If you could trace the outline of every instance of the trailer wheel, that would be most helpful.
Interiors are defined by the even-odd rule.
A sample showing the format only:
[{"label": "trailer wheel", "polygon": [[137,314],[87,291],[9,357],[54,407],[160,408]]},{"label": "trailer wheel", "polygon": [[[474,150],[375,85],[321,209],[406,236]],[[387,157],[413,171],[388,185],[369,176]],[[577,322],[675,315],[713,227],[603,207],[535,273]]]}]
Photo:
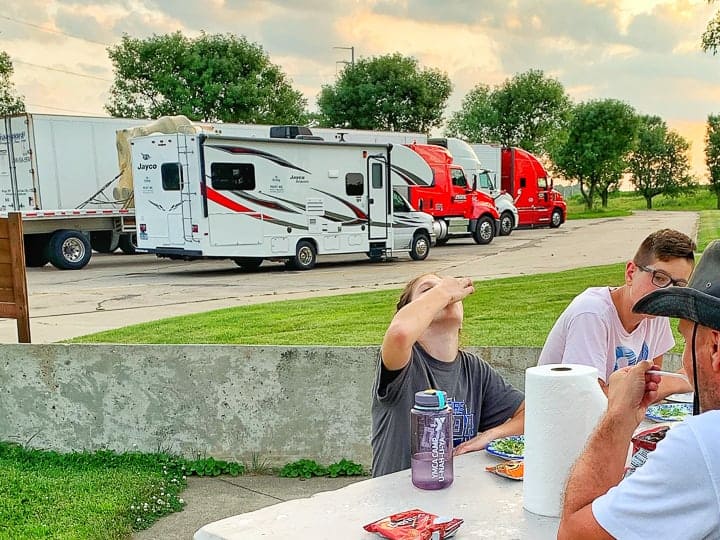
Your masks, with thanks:
[{"label": "trailer wheel", "polygon": [[121,250],[124,254],[132,255],[137,253],[137,237],[136,233],[127,233],[120,235],[119,241],[119,246]]},{"label": "trailer wheel", "polygon": [[493,240],[494,234],[494,229],[493,220],[487,216],[483,216],[477,220],[476,228],[473,233],[473,238],[477,244],[483,245],[488,244]]},{"label": "trailer wheel", "polygon": [[73,230],[58,230],[52,234],[47,249],[47,255],[52,265],[61,270],[73,270],[80,269],[87,265],[91,257],[91,246],[89,240],[81,232]]},{"label": "trailer wheel", "polygon": [[506,210],[500,217],[500,228],[499,233],[501,236],[505,236],[510,235],[513,229],[514,225],[514,219],[512,213]]},{"label": "trailer wheel", "polygon": [[261,265],[264,259],[253,257],[238,257],[233,259],[236,265],[238,265],[242,270],[247,271],[252,271],[257,270]]},{"label": "trailer wheel", "polygon": [[24,245],[25,261],[26,267],[44,267],[49,261],[47,253],[47,248],[49,239],[48,235],[29,235],[24,237]]},{"label": "trailer wheel", "polygon": [[100,253],[113,253],[118,247],[120,237],[116,231],[95,231],[90,233],[90,243],[93,250]]},{"label": "trailer wheel", "polygon": [[300,240],[297,245],[295,257],[291,261],[294,268],[298,270],[309,270],[315,267],[317,253],[313,244],[306,240]]},{"label": "trailer wheel", "polygon": [[431,244],[429,235],[424,232],[419,232],[414,236],[409,254],[412,259],[417,261],[426,259],[429,253]]},{"label": "trailer wheel", "polygon": [[555,228],[559,227],[562,223],[562,213],[560,209],[556,208],[553,211],[551,216],[550,227]]}]

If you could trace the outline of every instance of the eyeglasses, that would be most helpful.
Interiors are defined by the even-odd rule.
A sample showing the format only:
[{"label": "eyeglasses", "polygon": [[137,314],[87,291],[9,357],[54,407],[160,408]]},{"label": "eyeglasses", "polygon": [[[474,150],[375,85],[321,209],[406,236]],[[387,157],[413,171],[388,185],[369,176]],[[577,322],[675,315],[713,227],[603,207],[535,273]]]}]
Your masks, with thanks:
[{"label": "eyeglasses", "polygon": [[664,288],[670,286],[670,285],[684,287],[688,285],[687,280],[681,279],[675,279],[665,271],[646,266],[642,266],[638,265],[637,267],[642,271],[647,272],[652,274],[652,284],[659,288]]}]

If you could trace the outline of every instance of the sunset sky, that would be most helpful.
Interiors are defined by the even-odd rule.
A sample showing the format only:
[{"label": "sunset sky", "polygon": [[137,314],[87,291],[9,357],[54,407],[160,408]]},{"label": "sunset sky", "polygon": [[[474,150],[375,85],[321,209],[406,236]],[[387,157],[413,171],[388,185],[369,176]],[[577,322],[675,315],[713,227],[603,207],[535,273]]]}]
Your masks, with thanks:
[{"label": "sunset sky", "polygon": [[192,37],[200,32],[240,34],[263,46],[273,62],[281,66],[296,87],[304,93],[312,109],[321,85],[331,83],[352,52],[334,47],[354,47],[355,58],[398,52],[418,59],[423,66],[439,68],[447,72],[454,86],[447,113],[457,110],[464,95],[477,83],[498,84],[516,73],[536,68],[560,80],[575,101],[610,97],[626,101],[642,113],[659,115],[693,143],[693,163],[697,176],[705,176],[703,139],[707,114],[720,112],[720,58],[700,51],[700,35],[720,3],[709,5],[706,0],[445,0],[277,0],[259,1],[207,0],[193,3],[184,0],[66,1],[27,0],[4,3],[0,16],[0,48],[10,54],[15,68],[13,82],[31,112],[106,116],[103,108],[114,73],[105,48],[118,42],[124,32],[137,38],[179,30]]}]

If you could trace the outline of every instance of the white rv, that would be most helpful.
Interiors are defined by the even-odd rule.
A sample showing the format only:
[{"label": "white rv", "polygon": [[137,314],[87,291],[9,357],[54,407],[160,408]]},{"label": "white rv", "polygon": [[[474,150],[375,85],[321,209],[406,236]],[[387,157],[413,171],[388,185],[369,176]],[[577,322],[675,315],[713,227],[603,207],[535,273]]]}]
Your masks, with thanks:
[{"label": "white rv", "polygon": [[391,186],[389,168],[392,149],[391,145],[339,143],[311,140],[230,137],[205,133],[177,134],[153,135],[131,139],[131,145],[138,238],[138,248],[163,257],[180,259],[229,258],[245,269],[255,269],[265,260],[285,261],[297,269],[307,270],[315,267],[317,255],[365,252],[372,260],[404,251],[417,261],[426,258],[435,238],[430,214],[415,211]]}]

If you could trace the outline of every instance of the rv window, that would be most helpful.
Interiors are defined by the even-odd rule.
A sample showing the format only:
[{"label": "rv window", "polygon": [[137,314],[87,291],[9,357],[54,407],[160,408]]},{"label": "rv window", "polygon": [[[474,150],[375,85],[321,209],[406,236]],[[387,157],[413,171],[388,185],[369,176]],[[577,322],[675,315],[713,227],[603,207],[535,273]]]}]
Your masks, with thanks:
[{"label": "rv window", "polygon": [[460,169],[451,169],[452,181],[452,185],[465,188],[467,187],[467,181],[465,177],[464,172]]},{"label": "rv window", "polygon": [[380,163],[373,163],[371,171],[372,175],[372,188],[378,189],[383,187],[383,180],[382,176],[383,168]]},{"label": "rv window", "polygon": [[543,177],[539,177],[537,180],[537,186],[539,190],[547,190],[548,185],[547,184],[547,178]]},{"label": "rv window", "polygon": [[183,188],[182,181],[182,171],[180,163],[163,163],[161,166],[162,188],[166,191],[179,191]]},{"label": "rv window", "polygon": [[346,194],[350,196],[362,196],[364,192],[364,176],[360,173],[347,173],[345,177],[346,185]]},{"label": "rv window", "polygon": [[221,190],[251,190],[255,189],[255,181],[254,166],[251,164],[235,163],[211,163],[211,184],[214,189]]}]

